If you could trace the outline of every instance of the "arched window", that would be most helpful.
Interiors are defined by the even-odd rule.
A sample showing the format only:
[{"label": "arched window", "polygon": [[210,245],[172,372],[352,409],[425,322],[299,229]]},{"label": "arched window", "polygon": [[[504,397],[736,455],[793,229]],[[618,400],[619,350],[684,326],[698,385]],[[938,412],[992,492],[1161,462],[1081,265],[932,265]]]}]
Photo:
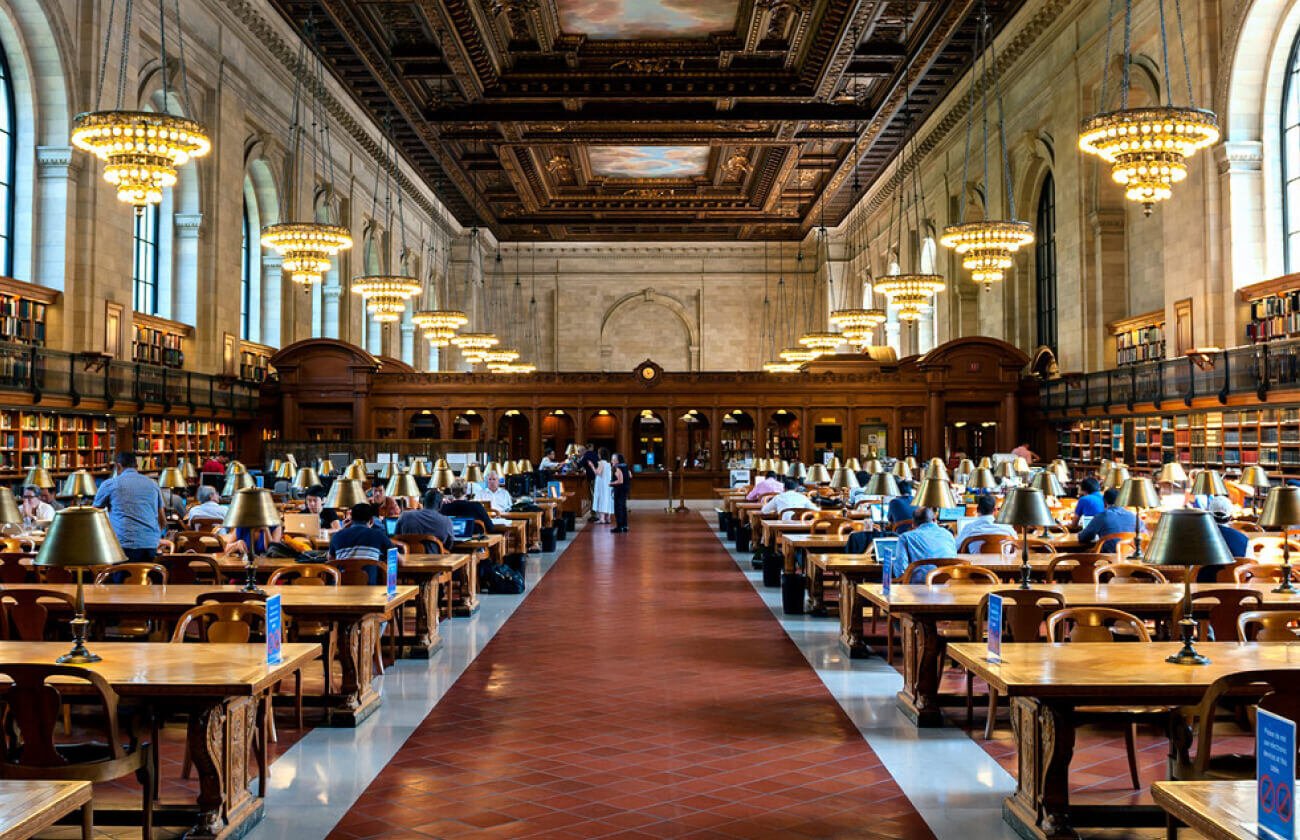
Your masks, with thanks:
[{"label": "arched window", "polygon": [[1300,270],[1300,37],[1297,37],[1291,48],[1286,71],[1283,81],[1281,135],[1282,210],[1285,238],[1285,268],[1288,273]]},{"label": "arched window", "polygon": [[135,215],[133,235],[133,307],[136,311],[152,315],[158,315],[159,262],[158,242],[159,238],[160,208],[157,204],[149,206]]},{"label": "arched window", "polygon": [[252,223],[247,191],[244,193],[243,206],[241,250],[240,322],[240,334],[242,339],[251,341],[251,303],[253,292],[252,284],[254,268],[251,262],[255,257],[256,251],[251,245],[252,233],[251,227]]},{"label": "arched window", "polygon": [[1035,231],[1035,271],[1037,326],[1037,345],[1057,349],[1057,266],[1055,242],[1055,201],[1053,176],[1049,173],[1045,178],[1042,185],[1037,209]]},{"label": "arched window", "polygon": [[2,45],[0,48],[0,275],[13,276],[14,200],[13,192],[16,152],[15,105],[8,64]]}]

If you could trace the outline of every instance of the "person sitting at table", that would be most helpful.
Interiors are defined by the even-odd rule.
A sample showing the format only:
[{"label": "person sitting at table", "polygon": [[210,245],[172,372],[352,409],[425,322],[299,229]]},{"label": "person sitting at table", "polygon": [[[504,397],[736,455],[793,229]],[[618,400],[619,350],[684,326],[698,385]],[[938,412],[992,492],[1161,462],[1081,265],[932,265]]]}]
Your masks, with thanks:
[{"label": "person sitting at table", "polygon": [[169,517],[174,516],[183,519],[187,516],[188,504],[186,489],[180,488],[174,488],[166,490],[165,497],[165,509]]},{"label": "person sitting at table", "polygon": [[[891,568],[892,575],[896,578],[904,574],[910,562],[956,557],[956,542],[951,532],[936,523],[937,511],[931,508],[917,507],[913,516],[913,527],[898,536],[898,542]],[[928,573],[938,567],[933,564],[924,564],[915,568],[910,580],[903,582],[910,584],[923,584]]]},{"label": "person sitting at table", "polygon": [[[331,535],[328,552],[329,560],[343,560],[357,558],[375,561],[387,565],[388,552],[393,546],[386,533],[382,528],[373,527],[375,507],[366,503],[358,503],[350,509],[350,524]],[[377,569],[371,568],[368,570],[370,586],[380,583]]]},{"label": "person sitting at table", "polygon": [[501,486],[500,477],[494,472],[489,472],[485,477],[485,488],[483,493],[478,497],[480,501],[490,505],[497,513],[502,514],[510,511],[513,506],[513,498],[508,490]]},{"label": "person sitting at table", "polygon": [[754,486],[746,496],[746,501],[751,502],[758,501],[761,497],[770,493],[780,493],[784,486],[783,482],[778,479],[775,471],[768,470],[762,478],[755,482]]},{"label": "person sitting at table", "polygon": [[1075,506],[1072,523],[1074,527],[1079,527],[1081,517],[1094,517],[1103,511],[1105,506],[1103,496],[1100,490],[1100,484],[1096,478],[1088,477],[1082,480],[1079,485],[1080,496]]},{"label": "person sitting at table", "polygon": [[797,488],[792,487],[781,492],[769,499],[760,510],[761,514],[765,516],[780,514],[783,519],[788,518],[785,512],[799,509],[820,510],[819,506],[811,499]]},{"label": "person sitting at table", "polygon": [[39,494],[42,501],[50,506],[56,512],[64,509],[68,506],[56,497],[52,488],[41,488]]},{"label": "person sitting at table", "polygon": [[302,513],[316,514],[319,518],[322,530],[336,530],[341,527],[341,520],[336,509],[324,507],[324,501],[328,493],[322,485],[315,485],[307,490],[301,510]]},{"label": "person sitting at table", "polygon": [[[1139,530],[1145,531],[1145,527],[1138,521],[1136,514],[1125,508],[1115,505],[1119,495],[1119,490],[1111,488],[1103,494],[1104,509],[1092,518],[1088,525],[1078,534],[1078,541],[1081,546],[1089,546],[1102,536],[1115,533],[1135,533]],[[1116,540],[1108,540],[1096,549],[1103,553],[1115,551]]]},{"label": "person sitting at table", "polygon": [[396,499],[387,496],[384,487],[377,483],[369,492],[370,503],[374,509],[374,515],[383,518],[395,518],[400,516],[401,509]]},{"label": "person sitting at table", "polygon": [[1233,507],[1228,497],[1217,495],[1211,498],[1208,503],[1208,510],[1214,518],[1220,532],[1233,556],[1239,558],[1249,558],[1249,539],[1246,534],[1230,525],[1233,511]]},{"label": "person sitting at table", "polygon": [[444,499],[441,506],[441,512],[449,517],[467,518],[476,520],[480,525],[484,534],[490,534],[493,530],[493,523],[486,509],[480,502],[469,500],[467,496],[467,486],[464,480],[459,478],[454,481],[449,489],[451,499]]},{"label": "person sitting at table", "polygon": [[40,499],[40,488],[33,486],[24,486],[22,492],[21,513],[25,520],[30,520],[38,522],[48,522],[54,518],[54,509]]},{"label": "person sitting at table", "polygon": [[961,545],[967,537],[987,535],[1002,535],[1015,537],[1016,533],[1013,526],[996,523],[994,516],[997,506],[997,501],[995,497],[987,495],[977,497],[976,508],[977,516],[963,526],[957,536],[956,544]]},{"label": "person sitting at table", "polygon": [[547,449],[539,463],[538,467],[539,471],[552,471],[556,469],[560,466],[560,462],[556,461],[554,457],[555,453],[555,449]]},{"label": "person sitting at table", "polygon": [[[453,524],[450,518],[439,510],[442,504],[442,495],[437,489],[431,488],[423,494],[421,508],[404,511],[399,518],[396,527],[396,535],[429,535],[437,538],[446,550],[452,550],[454,541]],[[425,542],[425,553],[434,553],[437,549],[436,544]]]},{"label": "person sitting at table", "polygon": [[904,479],[897,482],[901,494],[890,499],[887,510],[887,520],[892,525],[899,523],[913,520],[916,510],[912,503],[913,484],[910,480]]},{"label": "person sitting at table", "polygon": [[219,503],[219,494],[216,488],[206,485],[201,485],[197,488],[196,495],[198,503],[187,512],[186,517],[187,523],[192,522],[195,518],[206,519],[224,520],[228,509]]}]

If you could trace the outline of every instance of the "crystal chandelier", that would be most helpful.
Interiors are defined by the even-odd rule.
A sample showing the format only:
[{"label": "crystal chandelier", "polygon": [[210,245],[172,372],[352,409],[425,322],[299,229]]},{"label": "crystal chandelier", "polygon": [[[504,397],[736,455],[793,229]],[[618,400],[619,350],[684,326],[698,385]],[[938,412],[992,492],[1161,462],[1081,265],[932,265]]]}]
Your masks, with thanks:
[{"label": "crystal chandelier", "polygon": [[[104,179],[115,186],[118,200],[133,205],[137,213],[162,201],[162,190],[176,185],[178,170],[194,158],[205,156],[211,150],[211,141],[204,126],[191,119],[162,112],[125,110],[124,103],[131,35],[131,3],[126,3],[122,25],[121,48],[116,102],[113,110],[98,110],[104,91],[106,63],[114,37],[114,15],[116,4],[110,5],[98,82],[95,111],[79,114],[74,119],[71,142],[74,147],[90,153],[105,163]],[[172,95],[169,85],[166,14],[163,0],[159,0],[160,52],[163,103],[170,103]],[[178,62],[181,81],[181,100],[185,111],[193,112],[185,71],[184,42],[177,11]]]},{"label": "crystal chandelier", "polygon": [[[313,54],[309,58],[308,41],[316,42],[315,21],[309,17],[305,29],[305,36],[300,44],[293,96],[294,110],[289,131],[290,162],[285,169],[285,182],[281,194],[283,217],[290,216],[299,190],[305,145],[310,145],[313,164],[311,175],[314,182],[324,182],[330,191],[334,182],[333,159],[328,127],[328,116],[323,102],[324,80],[323,64]],[[353,247],[353,239],[348,229],[340,225],[313,220],[308,221],[284,222],[264,227],[261,234],[261,246],[273,249],[281,258],[283,270],[295,284],[308,288],[322,281],[339,252]],[[311,122],[311,131],[304,145],[303,113],[299,109],[305,86],[309,86],[311,102],[305,109]],[[334,208],[327,194],[324,205],[331,214]]]},{"label": "crystal chandelier", "polygon": [[794,346],[783,349],[778,355],[785,362],[799,365],[816,360],[821,354],[818,352],[801,347]]},{"label": "crystal chandelier", "polygon": [[463,357],[471,364],[481,364],[483,353],[489,351],[499,344],[499,340],[494,334],[470,332],[468,333],[461,333],[451,339],[451,344],[457,347],[461,352]]},{"label": "crystal chandelier", "polygon": [[824,331],[813,331],[803,335],[798,339],[798,343],[805,348],[818,356],[830,353],[844,343],[845,339],[840,333]]},{"label": "crystal chandelier", "polygon": [[435,309],[416,312],[413,316],[413,323],[420,329],[431,346],[441,348],[449,346],[457,331],[469,323],[468,317],[463,311]]},{"label": "crystal chandelier", "polygon": [[516,349],[502,348],[488,350],[480,354],[481,363],[490,367],[515,363],[520,358],[520,354]]},{"label": "crystal chandelier", "polygon": [[[1164,3],[1158,3],[1161,48],[1166,102],[1152,107],[1129,108],[1132,0],[1125,0],[1121,96],[1120,110],[1098,113],[1083,122],[1079,139],[1079,150],[1096,156],[1111,166],[1111,180],[1125,188],[1126,199],[1142,204],[1145,214],[1149,216],[1155,203],[1171,199],[1173,185],[1187,178],[1187,160],[1200,150],[1215,144],[1221,139],[1217,116],[1211,111],[1197,108],[1192,85],[1180,0],[1175,0],[1178,37],[1182,52],[1184,76],[1188,105],[1184,107],[1173,105]],[[1108,100],[1110,33],[1113,14],[1108,14],[1107,39],[1107,60],[1103,74],[1101,102],[1104,108]]]},{"label": "crystal chandelier", "polygon": [[834,310],[830,316],[830,322],[848,343],[862,347],[870,344],[874,336],[874,330],[887,321],[887,316],[884,310],[863,308],[846,308]]},{"label": "crystal chandelier", "polygon": [[[403,199],[404,190],[397,189],[397,212],[401,238],[401,254],[403,274],[381,273],[360,276],[353,279],[352,291],[362,296],[368,313],[380,324],[400,321],[406,309],[407,302],[420,295],[424,288],[419,281],[405,273],[406,261],[410,253],[406,247],[406,232]],[[395,152],[390,157],[382,146],[376,161],[376,174],[372,208],[372,218],[377,218],[378,197],[380,192],[380,171],[384,173],[385,201],[384,217],[389,226],[392,221],[392,202],[394,174],[397,165]],[[392,137],[391,120],[385,120],[384,139]],[[389,257],[386,248],[382,258],[387,264]],[[390,139],[388,151],[392,153]]]},{"label": "crystal chandelier", "polygon": [[768,373],[795,373],[799,371],[801,367],[801,363],[787,362],[768,362],[763,365],[763,370]]},{"label": "crystal chandelier", "polygon": [[934,296],[945,289],[943,276],[931,274],[901,274],[889,276],[875,284],[874,290],[889,297],[891,305],[898,307],[898,318],[903,321],[916,321],[929,311]]},{"label": "crystal chandelier", "polygon": [[529,363],[503,363],[489,366],[490,370],[495,373],[517,375],[534,373],[536,370],[536,365]]}]

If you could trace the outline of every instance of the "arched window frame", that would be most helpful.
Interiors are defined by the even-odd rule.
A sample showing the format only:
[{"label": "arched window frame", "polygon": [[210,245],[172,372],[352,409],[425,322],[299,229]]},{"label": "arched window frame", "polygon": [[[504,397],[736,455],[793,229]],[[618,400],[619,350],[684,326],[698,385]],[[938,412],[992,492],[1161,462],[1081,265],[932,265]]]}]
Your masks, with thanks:
[{"label": "arched window frame", "polygon": [[1055,236],[1056,230],[1056,209],[1054,177],[1050,171],[1043,177],[1035,212],[1034,275],[1036,340],[1037,346],[1046,346],[1056,351],[1059,341],[1057,316],[1059,290]]},{"label": "arched window frame", "polygon": [[15,197],[14,190],[16,175],[17,143],[16,117],[17,113],[11,73],[4,47],[0,43],[0,215],[0,275],[13,276],[14,268]]},{"label": "arched window frame", "polygon": [[135,311],[150,315],[157,315],[159,307],[159,271],[160,265],[159,246],[161,207],[155,204],[146,207],[134,217],[132,240],[132,273],[133,307]]},{"label": "arched window frame", "polygon": [[252,217],[250,205],[249,190],[245,188],[242,198],[242,214],[240,300],[240,337],[244,340],[252,340],[251,327],[252,300],[254,295],[253,282],[256,269],[252,262],[259,255],[258,249],[253,247]]},{"label": "arched window frame", "polygon": [[1284,269],[1288,274],[1300,268],[1300,33],[1291,43],[1283,78],[1279,129],[1281,177],[1280,187],[1282,216]]}]

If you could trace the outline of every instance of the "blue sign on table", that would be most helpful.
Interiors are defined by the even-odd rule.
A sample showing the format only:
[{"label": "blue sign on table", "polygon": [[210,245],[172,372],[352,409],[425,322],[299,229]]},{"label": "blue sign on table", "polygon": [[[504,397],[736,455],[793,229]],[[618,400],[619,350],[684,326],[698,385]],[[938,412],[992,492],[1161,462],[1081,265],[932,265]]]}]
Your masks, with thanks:
[{"label": "blue sign on table", "polygon": [[563,494],[563,486],[561,481],[550,481],[547,485],[549,496],[553,498],[560,498]]},{"label": "blue sign on table", "polygon": [[272,665],[281,664],[282,660],[283,627],[282,620],[281,595],[275,594],[268,598],[265,605],[266,615],[266,643],[267,663]]},{"label": "blue sign on table", "polygon": [[398,560],[398,548],[389,548],[387,556],[387,576],[386,580],[387,588],[387,597],[390,599],[395,597],[397,588]]},{"label": "blue sign on table", "polygon": [[1003,620],[1003,598],[998,595],[990,595],[988,599],[987,620],[987,633],[988,659],[993,662],[1001,662],[1001,655]]},{"label": "blue sign on table", "polygon": [[875,556],[881,567],[881,577],[882,593],[887,597],[889,596],[892,582],[892,576],[893,560],[896,554],[898,539],[893,537],[888,538],[880,538],[873,540],[871,546]]},{"label": "blue sign on table", "polygon": [[1275,840],[1296,840],[1294,802],[1296,779],[1296,727],[1295,722],[1258,708],[1256,735],[1257,767],[1257,816],[1260,835]]}]

